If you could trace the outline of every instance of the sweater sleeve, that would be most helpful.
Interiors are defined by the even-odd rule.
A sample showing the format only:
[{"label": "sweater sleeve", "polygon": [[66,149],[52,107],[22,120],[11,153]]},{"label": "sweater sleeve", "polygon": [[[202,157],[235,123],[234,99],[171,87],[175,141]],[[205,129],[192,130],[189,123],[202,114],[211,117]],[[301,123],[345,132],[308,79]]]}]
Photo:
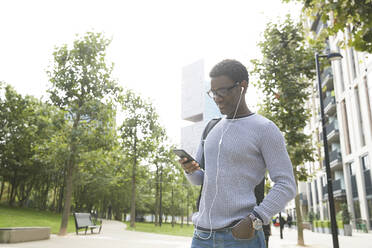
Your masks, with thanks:
[{"label": "sweater sleeve", "polygon": [[[186,177],[191,184],[196,185],[201,185],[203,184],[204,176],[204,170],[200,169],[202,170],[193,171],[195,172],[189,174],[184,172]],[[203,152],[203,147],[201,142],[203,142],[202,140],[199,144],[197,151],[197,152],[195,155],[195,160],[199,162],[201,159]]]},{"label": "sweater sleeve", "polygon": [[270,121],[263,132],[260,149],[270,177],[274,184],[272,188],[266,196],[260,205],[255,207],[254,211],[259,214],[265,224],[268,224],[273,216],[284,209],[287,203],[295,197],[297,188],[293,173],[293,168],[286,147],[284,138],[279,129],[274,123]]}]

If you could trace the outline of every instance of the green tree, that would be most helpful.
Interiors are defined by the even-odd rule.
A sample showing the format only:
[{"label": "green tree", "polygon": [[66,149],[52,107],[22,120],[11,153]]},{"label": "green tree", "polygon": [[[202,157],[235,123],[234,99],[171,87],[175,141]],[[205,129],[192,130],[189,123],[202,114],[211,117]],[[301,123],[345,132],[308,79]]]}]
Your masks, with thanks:
[{"label": "green tree", "polygon": [[372,0],[340,0],[336,1],[320,0],[282,0],[285,2],[294,1],[304,3],[304,12],[309,16],[316,18],[318,15],[325,24],[328,19],[329,21],[331,14],[333,17],[333,24],[327,27],[328,35],[335,35],[339,31],[343,31],[350,26],[351,36],[348,41],[348,45],[353,47],[357,50],[372,53]]},{"label": "green tree", "polygon": [[35,120],[34,122],[37,127],[31,147],[33,155],[32,158],[32,163],[37,170],[34,171],[38,174],[34,178],[34,190],[31,195],[33,202],[32,207],[36,207],[43,210],[47,210],[49,199],[49,193],[52,189],[56,189],[61,186],[62,182],[60,175],[64,165],[67,152],[66,140],[64,135],[67,127],[67,122],[64,117],[65,113],[54,106],[40,101],[35,110]]},{"label": "green tree", "polygon": [[[301,25],[293,23],[288,15],[284,22],[277,24],[269,23],[264,32],[264,40],[259,43],[263,58],[260,60],[252,60],[254,67],[252,73],[257,76],[257,84],[265,95],[263,101],[261,112],[265,113],[268,118],[275,122],[284,135],[287,145],[287,149],[292,162],[296,182],[306,180],[308,175],[304,166],[307,161],[314,161],[313,156],[313,148],[311,142],[311,136],[304,133],[304,129],[310,117],[310,112],[305,105],[309,97],[309,92],[314,73],[313,51],[305,45],[305,41]],[[299,199],[299,194],[295,197],[298,233],[298,245],[304,245],[302,222]]]},{"label": "green tree", "polygon": [[33,154],[32,145],[38,141],[37,132],[38,130],[36,110],[40,104],[35,98],[29,96],[23,97],[14,90],[10,85],[0,86],[4,94],[1,102],[0,127],[0,171],[4,182],[9,181],[9,203],[12,207],[18,198],[21,205],[27,200],[33,187],[40,168],[32,162],[32,158]]},{"label": "green tree", "polygon": [[139,164],[150,158],[150,154],[154,151],[154,143],[159,135],[161,136],[165,134],[159,130],[158,117],[152,105],[131,91],[129,90],[122,95],[120,100],[123,112],[124,120],[119,129],[120,130],[121,142],[122,148],[125,156],[132,165],[131,176],[131,195],[130,226],[135,228],[136,206],[136,194],[137,180],[142,177],[137,177]]},{"label": "green tree", "polygon": [[98,148],[111,145],[109,140],[110,128],[112,128],[113,109],[112,105],[112,98],[119,90],[115,82],[111,77],[112,65],[107,65],[105,58],[106,50],[111,40],[104,38],[102,34],[89,32],[81,37],[77,37],[70,49],[66,44],[56,48],[54,52],[54,62],[48,74],[51,86],[48,91],[50,95],[50,99],[54,105],[67,112],[66,117],[71,124],[71,128],[67,134],[68,154],[65,171],[65,179],[64,202],[62,214],[61,228],[59,234],[65,235],[69,217],[73,190],[73,182],[74,176],[80,161],[81,154],[86,151],[91,151]]}]

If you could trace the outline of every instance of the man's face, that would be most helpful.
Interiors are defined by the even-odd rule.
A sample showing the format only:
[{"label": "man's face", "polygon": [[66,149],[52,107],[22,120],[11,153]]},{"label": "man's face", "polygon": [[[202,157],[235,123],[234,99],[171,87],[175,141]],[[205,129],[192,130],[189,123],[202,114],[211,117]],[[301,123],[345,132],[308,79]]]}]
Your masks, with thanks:
[{"label": "man's face", "polygon": [[237,82],[235,82],[226,76],[219,76],[211,79],[211,91],[214,92],[219,92],[218,90],[224,89],[225,93],[223,96],[218,95],[218,94],[213,98],[219,109],[222,114],[227,116],[229,118],[233,117],[235,111],[238,103],[241,91],[241,87],[240,86],[235,84]]}]

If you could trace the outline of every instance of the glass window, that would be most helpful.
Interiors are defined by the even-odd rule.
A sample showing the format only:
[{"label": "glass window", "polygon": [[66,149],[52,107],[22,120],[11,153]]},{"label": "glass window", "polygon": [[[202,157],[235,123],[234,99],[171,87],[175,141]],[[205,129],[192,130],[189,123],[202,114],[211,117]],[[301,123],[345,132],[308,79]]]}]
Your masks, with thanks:
[{"label": "glass window", "polygon": [[323,215],[325,220],[329,220],[329,213],[328,206],[328,202],[329,201],[323,203]]},{"label": "glass window", "polygon": [[[338,62],[339,72],[340,78],[341,92],[344,92],[345,88],[344,78],[342,64],[342,60],[339,60]],[[337,48],[339,53],[341,54],[340,48],[339,47]]]},{"label": "glass window", "polygon": [[357,114],[359,123],[359,130],[361,145],[362,147],[365,146],[365,136],[364,132],[363,117],[361,113],[360,102],[360,98],[359,89],[357,85],[354,90],[355,94],[355,101],[357,110]]},{"label": "glass window", "polygon": [[356,173],[355,174],[355,169],[354,162],[350,162],[352,163],[349,163],[349,167],[350,175],[355,175]]},{"label": "glass window", "polygon": [[372,228],[372,198],[368,199],[367,200],[368,211],[370,223],[370,228]]},{"label": "glass window", "polygon": [[350,154],[351,152],[351,148],[349,132],[348,118],[346,108],[345,100],[342,100],[341,105],[342,120],[343,124],[343,130],[345,138],[346,154]]},{"label": "glass window", "polygon": [[355,200],[354,198],[353,202],[354,208],[354,214],[356,219],[360,219],[361,217],[360,205],[359,200]]},{"label": "glass window", "polygon": [[369,89],[368,82],[368,80],[366,76],[363,79],[365,95],[366,97],[366,102],[368,114],[369,124],[370,130],[372,134],[372,112],[370,99],[370,95],[369,93],[371,89]]},{"label": "glass window", "polygon": [[318,188],[317,180],[314,180],[315,188],[315,192],[316,202],[318,205],[319,201]]},{"label": "glass window", "polygon": [[368,160],[368,155],[366,155],[361,158],[362,162],[363,171],[369,170],[370,169],[369,158]]},{"label": "glass window", "polygon": [[352,78],[355,79],[357,75],[356,63],[354,51],[351,47],[349,50],[350,53],[351,63]]}]

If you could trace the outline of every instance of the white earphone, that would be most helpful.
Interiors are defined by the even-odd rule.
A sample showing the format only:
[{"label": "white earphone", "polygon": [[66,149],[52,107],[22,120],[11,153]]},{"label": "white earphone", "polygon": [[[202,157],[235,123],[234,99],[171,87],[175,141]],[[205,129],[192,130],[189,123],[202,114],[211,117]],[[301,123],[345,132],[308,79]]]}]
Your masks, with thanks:
[{"label": "white earphone", "polygon": [[[206,240],[210,238],[212,234],[212,227],[211,212],[218,193],[218,182],[217,184],[219,174],[220,164],[219,165],[220,158],[219,160],[221,150],[221,146],[223,139],[224,134],[227,132],[230,127],[231,123],[230,121],[227,126],[225,130],[222,130],[221,138],[220,139],[218,143],[217,164],[216,181],[215,188],[216,186],[215,193],[215,194],[210,207],[208,215],[209,218],[210,230],[208,237],[204,238],[202,236],[201,238],[199,234],[196,235],[201,239]],[[239,99],[233,116],[232,121],[234,121],[236,116],[239,105],[241,101],[243,90],[244,92],[244,87],[241,87],[241,90]],[[196,225],[197,227],[201,216],[204,214],[205,208],[205,199],[204,202],[204,207],[202,213],[196,217],[197,219]],[[204,180],[208,181],[208,177],[206,171],[206,169],[204,173],[205,177]],[[206,182],[205,189],[206,191],[208,186]],[[205,155],[205,150],[204,153]]]}]

